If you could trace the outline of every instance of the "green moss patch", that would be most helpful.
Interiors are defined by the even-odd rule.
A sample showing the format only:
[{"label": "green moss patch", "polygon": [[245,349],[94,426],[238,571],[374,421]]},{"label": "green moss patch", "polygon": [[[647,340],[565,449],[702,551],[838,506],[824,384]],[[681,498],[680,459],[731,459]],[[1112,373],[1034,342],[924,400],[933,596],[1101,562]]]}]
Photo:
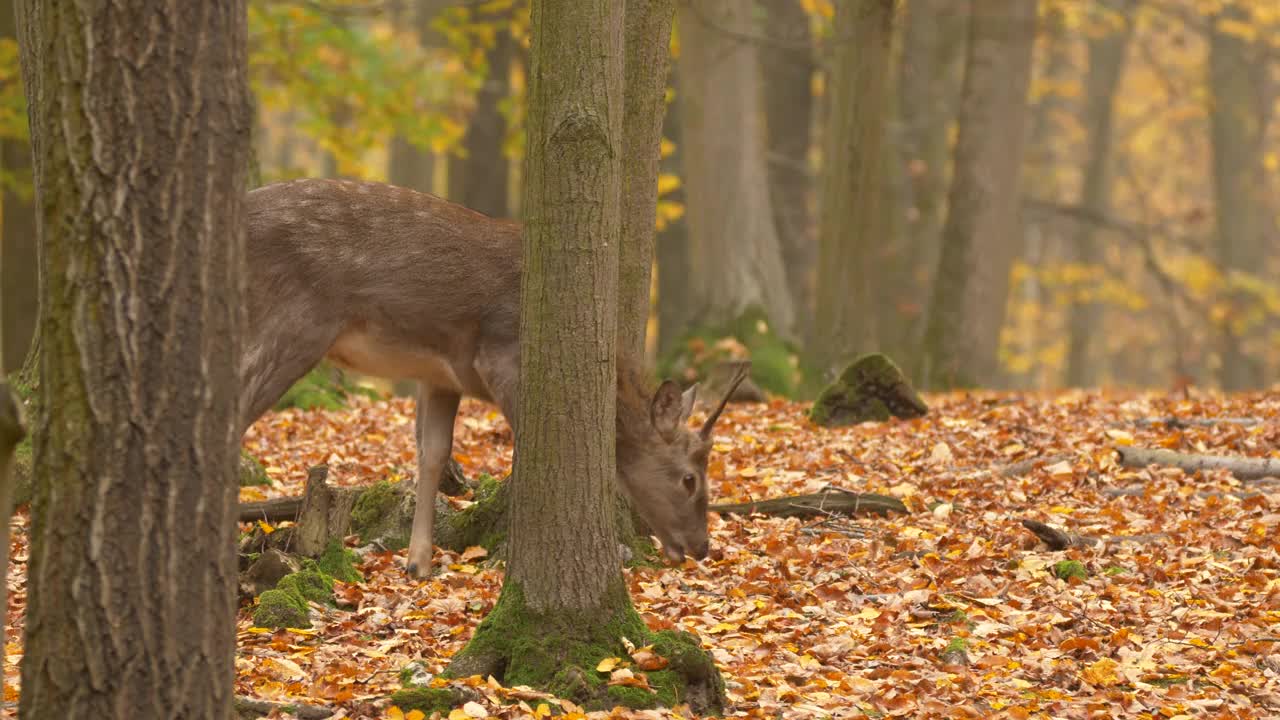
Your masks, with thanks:
[{"label": "green moss patch", "polygon": [[258,627],[271,628],[305,628],[310,627],[307,604],[299,595],[286,590],[274,589],[263,592],[258,599],[258,604],[254,614],[254,625]]},{"label": "green moss patch", "polygon": [[30,503],[32,498],[33,480],[33,451],[30,437],[28,436],[15,448],[12,460],[11,471],[11,481],[13,485],[13,502],[15,507]]},{"label": "green moss patch", "polygon": [[390,699],[392,704],[405,712],[416,710],[420,711],[429,717],[433,713],[438,712],[446,716],[452,708],[463,703],[463,698],[454,690],[450,688],[433,688],[411,687],[402,689],[393,693]]},{"label": "green moss patch", "polygon": [[1080,580],[1084,580],[1088,578],[1088,573],[1086,568],[1082,562],[1073,560],[1067,560],[1055,563],[1052,567],[1053,574],[1060,579],[1065,580],[1076,578]]},{"label": "green moss patch", "polygon": [[[593,710],[608,709],[620,704],[637,709],[688,703],[697,714],[720,713],[724,702],[724,684],[713,662],[692,634],[671,632],[652,633],[632,607],[624,585],[618,586],[617,612],[549,614],[529,611],[519,585],[508,580],[497,605],[481,624],[471,642],[454,659],[445,674],[454,677],[494,675],[507,686],[524,685],[539,688]],[[646,677],[650,688],[609,685],[610,675],[595,670],[604,658],[628,658],[624,637],[637,647],[652,644],[655,652],[669,662],[663,670],[635,673]]]},{"label": "green moss patch", "polygon": [[481,546],[490,552],[491,556],[495,555],[505,540],[507,532],[508,483],[485,474],[479,477],[474,492],[473,503],[462,511],[449,514],[439,525],[437,532],[439,545],[460,552],[471,546]]},{"label": "green moss patch", "polygon": [[406,492],[412,490],[397,482],[381,481],[364,490],[356,500],[351,516],[351,531],[358,535],[363,543],[377,542],[389,550],[398,550],[409,546],[412,519],[409,513],[401,512],[400,506],[405,500]]},{"label": "green moss patch", "polygon": [[336,410],[347,407],[348,398],[354,395],[363,395],[377,400],[380,396],[376,391],[358,385],[350,381],[345,374],[326,363],[321,363],[314,368],[288,390],[276,404],[275,410],[290,408]]},{"label": "green moss patch", "polygon": [[321,554],[315,561],[316,566],[319,572],[332,578],[348,583],[358,583],[364,580],[363,576],[357,568],[357,558],[354,552],[348,549],[338,539],[332,539]]},{"label": "green moss patch", "polygon": [[240,487],[253,486],[266,486],[271,484],[271,480],[267,474],[265,469],[259,461],[251,455],[242,450],[239,457],[238,474]]},{"label": "green moss patch", "polygon": [[799,357],[794,347],[774,332],[765,312],[757,307],[750,307],[737,318],[723,325],[706,326],[693,329],[669,352],[658,360],[657,371],[660,376],[678,378],[686,382],[707,379],[713,369],[725,363],[747,359],[751,360],[750,378],[758,387],[775,394],[793,398],[800,388],[801,374]]},{"label": "green moss patch", "polygon": [[822,391],[808,413],[810,418],[816,424],[829,427],[854,424],[871,421],[885,421],[891,417],[910,418],[923,416],[929,409],[898,367],[887,357],[877,352],[860,356],[848,365],[837,380]]}]

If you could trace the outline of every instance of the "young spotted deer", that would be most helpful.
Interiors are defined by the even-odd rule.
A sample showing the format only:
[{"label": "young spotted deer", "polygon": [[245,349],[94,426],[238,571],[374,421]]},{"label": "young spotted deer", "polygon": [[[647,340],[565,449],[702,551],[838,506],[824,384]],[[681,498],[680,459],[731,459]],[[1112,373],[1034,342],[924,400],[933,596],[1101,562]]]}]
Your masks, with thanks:
[{"label": "young spotted deer", "polygon": [[[380,183],[307,179],[269,185],[250,192],[247,201],[248,326],[241,366],[242,431],[271,407],[286,390],[323,358],[360,373],[392,379],[415,379],[420,385],[416,416],[418,463],[417,500],[407,567],[418,578],[430,574],[435,492],[451,450],[454,420],[462,395],[496,403],[509,422],[514,421],[519,378],[520,225],[492,218],[434,196]],[[662,544],[668,558],[705,557],[708,549],[706,471],[713,425],[723,409],[723,400],[697,433],[686,427],[697,386],[683,393],[669,380],[648,394],[634,369],[620,365],[617,405],[617,471],[621,489]]]}]

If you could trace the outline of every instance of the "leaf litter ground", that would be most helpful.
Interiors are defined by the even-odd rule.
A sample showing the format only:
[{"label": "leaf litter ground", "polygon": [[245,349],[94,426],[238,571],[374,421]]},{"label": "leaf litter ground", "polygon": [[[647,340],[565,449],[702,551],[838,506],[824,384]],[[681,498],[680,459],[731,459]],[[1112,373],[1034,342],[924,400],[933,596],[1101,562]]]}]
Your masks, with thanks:
[{"label": "leaf litter ground", "polygon": [[[1266,481],[1241,484],[1225,473],[1191,476],[1171,468],[1119,468],[1112,446],[1135,445],[1257,457],[1280,456],[1280,397],[1276,393],[1232,396],[1069,392],[1037,395],[955,394],[930,396],[931,414],[919,420],[828,430],[811,426],[797,402],[731,406],[718,426],[710,472],[717,501],[732,502],[821,491],[828,486],[900,496],[913,512],[892,517],[712,518],[714,556],[698,564],[626,570],[636,607],[654,628],[679,627],[699,634],[725,674],[733,716],[800,718],[905,717],[917,718],[1006,717],[1264,718],[1280,716],[1280,485]],[[386,704],[402,667],[419,659],[433,675],[462,647],[499,596],[502,571],[479,552],[437,552],[441,573],[424,583],[409,579],[392,553],[368,555],[363,566],[367,582],[337,588],[347,610],[313,606],[314,628],[273,632],[251,627],[252,607],[240,608],[236,693],[273,701],[324,705],[352,718],[419,717]],[[356,486],[387,478],[413,478],[413,404],[400,400],[358,401],[350,411],[284,411],[259,420],[244,441],[264,461],[274,486],[242,489],[242,501],[301,493],[308,466],[328,462],[331,482]],[[490,406],[466,400],[458,420],[454,454],[468,475],[505,475],[511,464],[511,431]],[[473,698],[451,717],[526,717],[577,710],[534,692],[475,678],[464,682]],[[1052,552],[1019,525],[1026,518],[1110,540],[1101,546]],[[26,513],[16,519],[8,620],[18,638],[25,601]],[[21,644],[6,647],[6,692],[14,699]],[[1062,559],[1082,562],[1089,577],[1060,580],[1052,569]],[[677,710],[592,713],[593,717],[692,717]],[[1142,419],[1257,418],[1184,427]],[[642,674],[643,661],[623,657],[604,671]],[[1116,542],[1113,536],[1144,536],[1141,543]]]}]

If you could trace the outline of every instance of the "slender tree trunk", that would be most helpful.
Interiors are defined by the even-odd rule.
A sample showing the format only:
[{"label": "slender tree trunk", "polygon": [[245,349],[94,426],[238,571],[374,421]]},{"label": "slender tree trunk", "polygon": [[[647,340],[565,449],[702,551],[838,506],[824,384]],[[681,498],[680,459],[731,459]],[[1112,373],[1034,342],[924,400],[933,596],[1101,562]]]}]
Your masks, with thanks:
[{"label": "slender tree trunk", "polygon": [[507,130],[507,122],[500,109],[500,102],[510,94],[510,72],[515,50],[515,41],[505,29],[497,32],[494,46],[486,52],[487,76],[476,97],[476,104],[462,142],[464,156],[453,155],[448,158],[448,199],[491,216],[506,217],[510,211],[508,192],[510,170],[509,161],[502,149]]},{"label": "slender tree trunk", "polygon": [[[392,184],[425,192],[432,192],[435,162],[434,156],[430,151],[415,144],[402,134],[398,133],[392,137],[388,151],[388,180]],[[419,44],[424,49],[437,44],[429,24],[444,6],[443,0],[428,0],[414,3],[408,7],[398,4],[395,8],[395,18],[400,21],[411,23],[416,27]]]},{"label": "slender tree trunk", "polygon": [[[1084,121],[1087,151],[1080,207],[1094,216],[1103,217],[1109,212],[1110,204],[1113,143],[1112,121],[1114,95],[1123,71],[1125,56],[1132,33],[1132,22],[1129,16],[1129,0],[1104,0],[1104,6],[1119,15],[1118,26],[1106,35],[1090,38],[1088,53],[1089,67],[1085,85]],[[1092,338],[1098,337],[1103,308],[1094,302],[1076,302],[1071,307],[1070,332],[1065,383],[1072,387],[1092,386],[1098,382],[1101,359],[1092,349]],[[1082,264],[1092,267],[1103,262],[1098,229],[1094,223],[1079,223],[1074,240],[1076,254]]]},{"label": "slender tree trunk", "polygon": [[[657,235],[655,252],[657,261],[657,306],[658,330],[657,355],[662,358],[672,350],[692,324],[693,289],[691,285],[689,247],[686,221],[683,216],[667,223]],[[678,93],[666,112],[672,121],[665,123],[665,134],[675,147],[674,152],[659,163],[660,172],[669,172],[684,178],[683,166],[684,156],[681,114],[683,104]],[[677,202],[687,206],[683,185],[666,196],[672,202]]]},{"label": "slender tree trunk", "polygon": [[26,0],[20,22],[33,21],[38,94],[33,109],[39,171],[43,286],[41,405],[58,408],[57,419],[35,418],[33,526],[20,714],[21,718],[226,718],[231,711],[235,630],[236,392],[241,314],[242,210],[251,119],[246,101],[246,9],[243,0],[208,3],[143,0],[124,5],[101,2],[71,4]]},{"label": "slender tree trunk", "polygon": [[813,366],[821,370],[835,370],[855,352],[872,350],[877,339],[875,302],[872,291],[878,269],[876,252],[883,242],[882,233],[881,187],[885,176],[884,132],[888,105],[888,75],[895,8],[895,0],[872,0],[840,6],[835,18],[836,36],[851,38],[838,44],[830,86],[832,95],[827,131],[826,160],[819,233],[820,240],[815,332],[808,342],[814,350]]},{"label": "slender tree trunk", "polygon": [[949,194],[947,218],[942,235],[942,249],[922,355],[923,376],[931,388],[993,383],[998,374],[997,349],[1007,301],[1009,271],[1015,252],[1019,178],[1024,138],[1026,103],[1037,3],[1032,0],[984,0],[973,5],[952,183]]},{"label": "slender tree trunk", "polygon": [[1248,14],[1240,8],[1227,8],[1211,27],[1207,84],[1210,96],[1210,121],[1218,262],[1230,285],[1224,290],[1229,311],[1219,327],[1220,382],[1225,390],[1239,390],[1259,387],[1263,382],[1261,361],[1250,356],[1243,346],[1249,331],[1242,318],[1248,306],[1261,300],[1230,286],[1233,275],[1258,273],[1266,258],[1267,188],[1263,166],[1263,122],[1270,93],[1265,91],[1266,75],[1271,71],[1258,49],[1238,34],[1221,30],[1219,23],[1223,20],[1247,21]]},{"label": "slender tree trunk", "polygon": [[658,189],[656,181],[660,156],[659,148],[662,135],[671,30],[676,0],[628,0],[625,12],[625,88],[622,155],[621,238],[619,274],[619,303],[617,313],[619,352],[627,354],[641,367],[646,355],[646,332],[650,313]]},{"label": "slender tree trunk", "polygon": [[[34,331],[38,306],[35,208],[32,200],[31,145],[28,140],[7,138],[0,142],[0,166],[7,177],[0,200],[4,226],[0,230],[0,285],[3,295],[3,331],[0,335],[0,356],[5,374],[18,370],[22,365]],[[10,8],[0,9],[0,39],[17,40],[16,13]]]},{"label": "slender tree trunk", "polygon": [[818,252],[811,209],[814,183],[809,165],[809,153],[812,142],[813,109],[812,82],[816,66],[809,17],[797,0],[761,0],[766,16],[766,31],[773,44],[761,44],[759,50],[763,81],[768,177],[775,224],[788,280],[802,324],[814,306],[814,270]]},{"label": "slender tree trunk", "polygon": [[967,23],[967,4],[947,0],[909,0],[904,13],[897,89],[900,163],[905,177],[903,209],[906,250],[901,257],[901,264],[887,275],[899,283],[895,303],[907,320],[898,327],[898,338],[887,343],[887,349],[905,348],[900,360],[914,372],[916,351],[923,331],[926,301],[938,260],[950,160],[948,135],[958,109]]},{"label": "slender tree trunk", "polygon": [[790,337],[795,325],[794,301],[789,289],[768,188],[768,172],[765,160],[761,86],[755,43],[748,38],[760,33],[753,20],[753,3],[736,0],[691,0],[680,7],[681,58],[678,77],[683,106],[681,112],[688,223],[692,261],[688,281],[695,287],[699,321],[712,326],[726,325],[754,305],[766,311],[775,331]]}]

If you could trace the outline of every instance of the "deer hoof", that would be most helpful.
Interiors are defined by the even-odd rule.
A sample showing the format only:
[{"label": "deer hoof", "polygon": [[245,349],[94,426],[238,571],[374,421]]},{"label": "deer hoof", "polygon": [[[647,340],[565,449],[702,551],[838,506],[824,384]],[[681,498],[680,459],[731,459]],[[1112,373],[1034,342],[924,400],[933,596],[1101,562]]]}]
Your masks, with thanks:
[{"label": "deer hoof", "polygon": [[406,567],[406,571],[412,578],[420,580],[425,579],[430,575],[431,567],[429,563],[425,564],[420,564],[416,562],[409,562]]}]

